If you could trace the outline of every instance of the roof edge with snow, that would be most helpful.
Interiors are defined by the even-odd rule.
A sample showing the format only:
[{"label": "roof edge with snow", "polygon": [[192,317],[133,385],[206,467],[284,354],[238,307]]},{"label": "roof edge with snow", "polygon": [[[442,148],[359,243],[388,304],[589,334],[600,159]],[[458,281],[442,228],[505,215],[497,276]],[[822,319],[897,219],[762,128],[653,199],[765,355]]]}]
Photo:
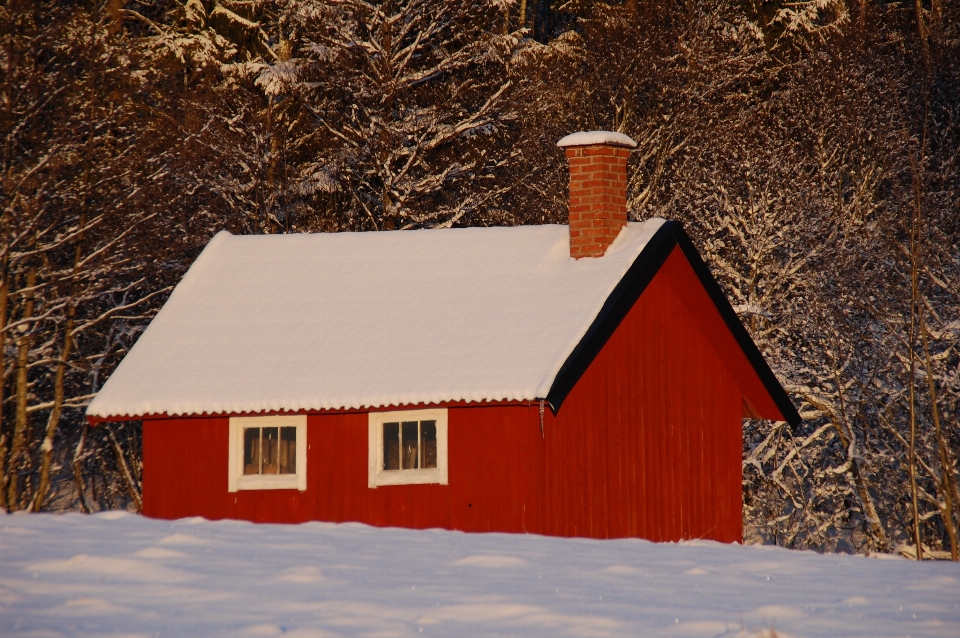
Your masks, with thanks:
[{"label": "roof edge with snow", "polygon": [[[679,222],[656,220],[659,224],[632,259],[625,260],[619,278],[611,281],[609,291],[591,320],[588,315],[577,332],[579,336],[567,342],[567,355],[554,359],[552,371],[524,397],[501,395],[497,398],[458,396],[436,403],[424,396],[421,401],[370,405],[347,405],[309,408],[295,403],[285,407],[287,413],[322,412],[354,412],[420,405],[503,404],[546,400],[554,413],[559,411],[564,401],[662,267],[675,247],[679,247],[720,316],[783,418],[792,425],[798,425],[801,419],[791,400],[770,368],[690,239]],[[91,423],[146,418],[160,418],[174,413],[147,411],[135,413],[91,413],[88,407],[87,418]],[[259,411],[227,412],[216,409],[200,412],[176,412],[177,415],[196,415],[217,416],[274,412],[276,407],[263,406]],[[216,236],[191,269],[195,270],[210,258],[209,249],[230,237],[222,233]],[[193,280],[187,276],[178,288],[191,285]]]}]

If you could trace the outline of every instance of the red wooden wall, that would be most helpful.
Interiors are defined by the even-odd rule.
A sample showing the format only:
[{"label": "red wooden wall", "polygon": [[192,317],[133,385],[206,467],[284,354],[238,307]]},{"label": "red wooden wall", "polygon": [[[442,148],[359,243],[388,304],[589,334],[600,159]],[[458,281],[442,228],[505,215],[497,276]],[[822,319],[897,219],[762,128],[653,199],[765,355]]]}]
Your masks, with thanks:
[{"label": "red wooden wall", "polygon": [[566,400],[556,417],[545,410],[545,439],[541,438],[538,404],[449,407],[449,485],[367,487],[367,417],[365,413],[308,415],[307,490],[227,491],[228,418],[149,419],[144,422],[143,455],[144,513],[161,519],[194,516],[244,519],[262,522],[357,521],[379,526],[438,527],[478,532],[494,531],[605,538],[632,536],[662,541],[705,537],[728,542],[741,540],[741,429],[742,397],[757,390],[729,345],[732,340],[717,313],[699,303],[703,293],[683,255],[676,249]]}]

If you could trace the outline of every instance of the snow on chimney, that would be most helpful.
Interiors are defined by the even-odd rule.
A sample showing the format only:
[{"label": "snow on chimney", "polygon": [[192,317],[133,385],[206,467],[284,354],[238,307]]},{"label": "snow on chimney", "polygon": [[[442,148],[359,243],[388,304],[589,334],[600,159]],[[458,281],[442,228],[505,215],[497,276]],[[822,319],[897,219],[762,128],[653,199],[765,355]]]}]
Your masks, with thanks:
[{"label": "snow on chimney", "polygon": [[626,175],[626,163],[630,150],[638,145],[629,137],[620,133],[603,131],[573,133],[562,138],[556,145],[564,149],[569,165],[569,212],[570,256],[577,259],[584,257],[602,257],[627,222],[626,197],[627,184]]}]

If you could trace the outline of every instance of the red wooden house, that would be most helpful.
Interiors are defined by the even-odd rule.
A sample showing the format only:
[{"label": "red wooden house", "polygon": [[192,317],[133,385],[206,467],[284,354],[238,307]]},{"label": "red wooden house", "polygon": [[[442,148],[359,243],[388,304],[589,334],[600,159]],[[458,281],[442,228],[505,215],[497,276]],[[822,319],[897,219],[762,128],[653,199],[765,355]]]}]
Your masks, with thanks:
[{"label": "red wooden house", "polygon": [[627,224],[625,166],[632,140],[618,133],[577,133],[561,140],[570,164],[570,225],[237,237],[221,232],[210,243],[89,407],[90,421],[143,419],[143,509],[147,516],[233,518],[264,522],[357,521],[375,525],[598,537],[641,537],[660,541],[693,538],[741,541],[741,430],[743,417],[799,422],[797,413],[679,223],[656,219]]}]

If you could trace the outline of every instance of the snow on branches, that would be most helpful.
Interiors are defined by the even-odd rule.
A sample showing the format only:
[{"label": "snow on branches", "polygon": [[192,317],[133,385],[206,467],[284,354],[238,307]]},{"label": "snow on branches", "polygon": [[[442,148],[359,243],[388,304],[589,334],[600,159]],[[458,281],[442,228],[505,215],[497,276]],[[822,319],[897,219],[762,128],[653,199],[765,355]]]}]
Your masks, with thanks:
[{"label": "snow on branches", "polygon": [[566,167],[555,141],[575,130],[621,131],[639,142],[629,161],[628,211],[634,220],[657,216],[683,220],[743,321],[807,419],[797,428],[747,420],[744,429],[744,522],[748,540],[827,550],[956,554],[960,508],[956,467],[960,443],[960,282],[957,154],[960,149],[957,8],[941,3],[904,7],[824,0],[754,3],[639,3],[392,0],[169,0],[83,4],[16,0],[0,9],[7,46],[2,50],[4,159],[0,297],[0,473],[7,509],[135,506],[139,498],[137,425],[85,428],[80,412],[206,241],[223,227],[239,234],[566,222]]}]

